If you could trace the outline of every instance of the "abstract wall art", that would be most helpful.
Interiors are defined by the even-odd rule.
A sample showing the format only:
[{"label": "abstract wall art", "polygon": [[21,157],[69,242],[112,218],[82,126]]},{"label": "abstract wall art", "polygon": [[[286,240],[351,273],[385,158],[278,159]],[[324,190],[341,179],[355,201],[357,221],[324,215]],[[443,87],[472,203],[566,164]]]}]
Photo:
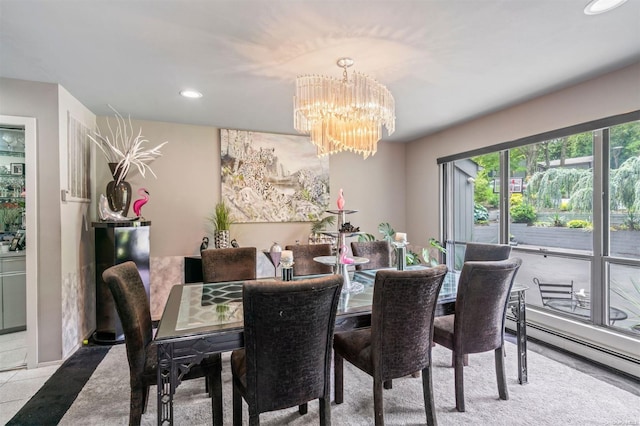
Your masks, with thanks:
[{"label": "abstract wall art", "polygon": [[221,166],[222,198],[230,207],[235,223],[280,222],[297,222],[318,220],[329,206],[329,157],[318,158],[315,146],[310,143],[308,137],[304,136],[277,134],[227,129],[221,129]]}]

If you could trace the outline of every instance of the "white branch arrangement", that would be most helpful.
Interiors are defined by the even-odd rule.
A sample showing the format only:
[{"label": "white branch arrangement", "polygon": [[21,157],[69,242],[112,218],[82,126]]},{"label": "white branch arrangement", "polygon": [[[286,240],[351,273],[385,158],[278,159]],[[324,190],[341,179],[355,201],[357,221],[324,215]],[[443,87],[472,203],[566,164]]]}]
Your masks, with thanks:
[{"label": "white branch arrangement", "polygon": [[116,178],[116,184],[120,183],[128,173],[132,164],[136,166],[143,178],[147,170],[155,177],[158,178],[148,164],[161,155],[160,148],[169,142],[166,141],[151,149],[144,150],[142,145],[148,141],[142,134],[142,128],[134,138],[134,134],[130,116],[125,120],[123,116],[110,105],[109,106],[115,114],[117,125],[114,131],[108,118],[107,119],[107,124],[111,137],[102,135],[99,129],[88,134],[88,136],[102,152],[109,163],[117,163],[116,170],[120,170]]}]

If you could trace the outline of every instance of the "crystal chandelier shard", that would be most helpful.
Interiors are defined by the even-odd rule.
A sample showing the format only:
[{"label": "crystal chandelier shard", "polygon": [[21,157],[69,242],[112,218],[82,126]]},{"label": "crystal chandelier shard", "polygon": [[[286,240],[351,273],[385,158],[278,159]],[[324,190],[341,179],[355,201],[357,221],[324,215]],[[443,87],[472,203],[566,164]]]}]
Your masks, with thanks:
[{"label": "crystal chandelier shard", "polygon": [[375,80],[364,74],[353,72],[350,79],[347,75],[347,68],[353,65],[353,60],[349,58],[340,58],[336,64],[343,69],[343,80],[328,76],[310,75],[299,76],[296,80],[296,90],[294,98],[294,128],[300,133],[310,135],[311,142],[316,145],[318,157],[345,151],[350,151],[363,155],[364,159],[377,152],[377,143],[382,137],[382,126],[386,127],[389,136],[395,131],[395,101],[389,90]]}]

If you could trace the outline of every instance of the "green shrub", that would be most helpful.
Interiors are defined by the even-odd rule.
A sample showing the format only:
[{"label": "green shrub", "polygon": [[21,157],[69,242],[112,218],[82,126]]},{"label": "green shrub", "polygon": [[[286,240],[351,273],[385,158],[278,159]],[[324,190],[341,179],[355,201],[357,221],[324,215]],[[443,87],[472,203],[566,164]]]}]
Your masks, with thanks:
[{"label": "green shrub", "polygon": [[481,205],[476,203],[475,205],[474,203],[474,222],[477,223],[482,222],[486,223],[489,219],[489,215],[488,211],[485,207]]},{"label": "green shrub", "polygon": [[510,196],[510,206],[513,207],[519,206],[522,205],[523,201],[523,197],[521,193],[512,193]]},{"label": "green shrub", "polygon": [[537,216],[533,206],[526,204],[515,204],[510,209],[510,213],[513,223],[525,223],[530,224],[534,222]]},{"label": "green shrub", "polygon": [[585,220],[575,219],[567,222],[567,227],[572,228],[590,228],[591,226],[590,222],[589,222]]},{"label": "green shrub", "polygon": [[552,222],[554,227],[564,227],[566,222],[565,218],[556,213],[552,218]]}]

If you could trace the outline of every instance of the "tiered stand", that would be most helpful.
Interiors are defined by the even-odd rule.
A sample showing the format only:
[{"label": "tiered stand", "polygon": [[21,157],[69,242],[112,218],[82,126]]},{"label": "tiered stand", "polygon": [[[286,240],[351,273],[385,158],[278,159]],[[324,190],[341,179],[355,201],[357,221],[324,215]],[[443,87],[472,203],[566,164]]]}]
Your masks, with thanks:
[{"label": "tiered stand", "polygon": [[323,256],[315,257],[313,260],[326,265],[334,266],[336,269],[336,273],[343,275],[343,293],[356,293],[362,291],[364,287],[362,284],[350,281],[348,266],[355,265],[368,263],[369,259],[361,257],[352,257],[353,263],[341,263],[342,246],[346,248],[346,238],[357,236],[361,232],[341,232],[344,223],[346,223],[346,215],[356,213],[358,210],[327,210],[326,213],[334,214],[338,216],[337,232],[323,232],[323,234],[336,237],[336,256]]}]

